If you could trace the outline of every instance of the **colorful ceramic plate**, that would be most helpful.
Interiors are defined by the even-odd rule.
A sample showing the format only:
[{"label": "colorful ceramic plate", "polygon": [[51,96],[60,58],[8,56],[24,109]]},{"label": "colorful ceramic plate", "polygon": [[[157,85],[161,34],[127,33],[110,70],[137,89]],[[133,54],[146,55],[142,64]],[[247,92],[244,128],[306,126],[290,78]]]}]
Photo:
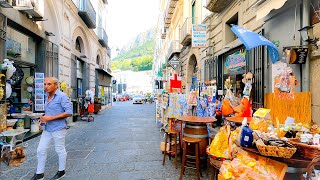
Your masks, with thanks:
[{"label": "colorful ceramic plate", "polygon": [[26,82],[28,85],[32,85],[34,82],[34,77],[32,76],[30,76],[26,78]]}]

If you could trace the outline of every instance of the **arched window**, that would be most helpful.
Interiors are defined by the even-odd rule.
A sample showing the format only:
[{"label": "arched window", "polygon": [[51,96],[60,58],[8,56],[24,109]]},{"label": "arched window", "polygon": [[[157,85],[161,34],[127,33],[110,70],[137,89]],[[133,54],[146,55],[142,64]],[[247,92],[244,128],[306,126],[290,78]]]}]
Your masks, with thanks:
[{"label": "arched window", "polygon": [[75,47],[76,51],[77,49],[81,54],[81,46],[79,37],[77,37]]},{"label": "arched window", "polygon": [[96,64],[100,65],[100,57],[101,56],[97,55],[96,62]]}]

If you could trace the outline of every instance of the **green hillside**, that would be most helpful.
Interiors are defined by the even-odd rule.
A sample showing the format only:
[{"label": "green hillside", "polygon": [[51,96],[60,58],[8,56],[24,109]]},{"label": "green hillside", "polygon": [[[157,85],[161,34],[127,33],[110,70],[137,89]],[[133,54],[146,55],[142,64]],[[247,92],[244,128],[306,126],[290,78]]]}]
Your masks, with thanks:
[{"label": "green hillside", "polygon": [[153,57],[155,41],[155,33],[154,29],[149,30],[149,31],[141,33],[136,37],[134,41],[130,43],[123,48],[121,50],[119,55],[113,59],[112,58],[112,62],[111,66],[112,70],[126,70],[141,71],[150,70],[152,69]]}]

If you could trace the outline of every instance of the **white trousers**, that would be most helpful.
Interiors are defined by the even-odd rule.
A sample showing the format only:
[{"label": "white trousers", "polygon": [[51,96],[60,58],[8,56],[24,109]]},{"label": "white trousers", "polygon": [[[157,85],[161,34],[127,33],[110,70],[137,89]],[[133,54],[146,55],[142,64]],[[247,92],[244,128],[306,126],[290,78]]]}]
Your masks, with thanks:
[{"label": "white trousers", "polygon": [[42,133],[39,144],[37,150],[37,156],[38,162],[37,169],[36,173],[39,174],[44,173],[46,160],[47,156],[47,150],[49,147],[52,139],[54,140],[55,150],[57,152],[59,159],[59,171],[65,170],[67,154],[65,147],[65,143],[66,129],[63,129],[59,131],[49,132],[44,130]]}]

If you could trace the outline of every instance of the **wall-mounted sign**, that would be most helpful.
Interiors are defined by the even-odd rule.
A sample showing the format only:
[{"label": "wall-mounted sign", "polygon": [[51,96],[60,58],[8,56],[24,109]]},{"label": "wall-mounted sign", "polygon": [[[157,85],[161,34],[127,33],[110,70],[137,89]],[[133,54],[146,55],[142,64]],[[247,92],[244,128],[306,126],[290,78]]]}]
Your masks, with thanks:
[{"label": "wall-mounted sign", "polygon": [[169,65],[175,70],[180,64],[180,60],[175,54],[168,62]]},{"label": "wall-mounted sign", "polygon": [[228,69],[232,70],[236,70],[242,67],[246,66],[246,52],[236,52],[236,53],[229,55],[227,58],[225,65],[227,68]]},{"label": "wall-mounted sign", "polygon": [[292,64],[305,64],[307,56],[308,56],[308,48],[296,47],[298,48],[288,48],[284,50],[286,54],[286,57],[287,63]]},{"label": "wall-mounted sign", "polygon": [[192,27],[192,47],[197,48],[205,48],[206,46],[206,32],[207,26],[204,24],[193,24]]}]

